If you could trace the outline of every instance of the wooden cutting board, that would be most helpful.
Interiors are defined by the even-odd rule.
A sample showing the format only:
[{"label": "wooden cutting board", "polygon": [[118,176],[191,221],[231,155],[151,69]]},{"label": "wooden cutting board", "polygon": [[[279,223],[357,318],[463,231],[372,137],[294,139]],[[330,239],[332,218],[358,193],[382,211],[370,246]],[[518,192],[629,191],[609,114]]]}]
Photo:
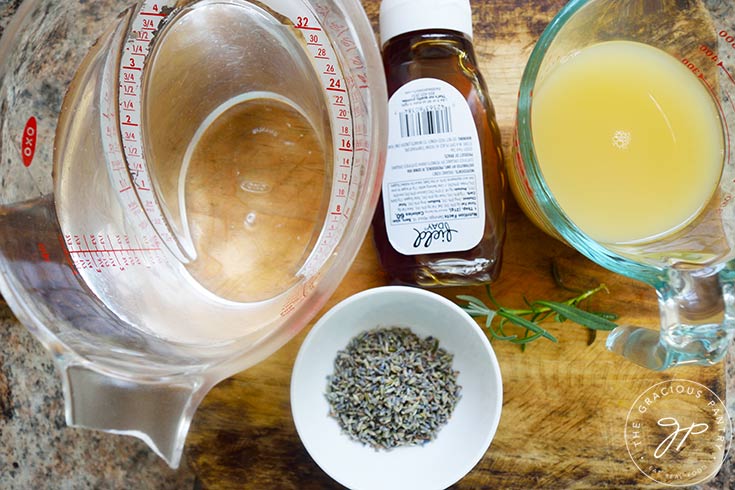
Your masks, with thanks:
[{"label": "wooden cutting board", "polygon": [[[659,381],[681,378],[701,383],[725,399],[725,367],[687,367],[660,373],[646,371],[604,350],[604,333],[590,344],[587,331],[573,324],[549,325],[559,344],[538,340],[522,353],[516,345],[494,342],[504,381],[503,413],[495,439],[480,463],[453,488],[461,489],[600,488],[661,488],[638,470],[629,457],[624,438],[627,413],[640,394]],[[259,489],[298,490],[340,488],[313,462],[299,440],[290,413],[289,387],[292,365],[308,328],[266,361],[221,383],[208,394],[195,415],[186,446],[186,456],[205,489]],[[492,291],[503,305],[523,307],[523,298],[564,300],[571,295],[556,284],[550,272],[554,263],[567,285],[583,289],[605,283],[610,293],[595,295],[589,306],[621,315],[618,322],[658,328],[658,309],[653,288],[606,271],[568,247],[544,235],[525,218],[511,199],[503,271]],[[528,56],[542,30],[565,2],[561,0],[495,0],[488,2],[473,1],[476,53],[495,105],[508,160],[518,86]],[[378,263],[371,235],[367,238],[354,265],[322,313],[351,294],[388,283]],[[439,293],[453,300],[460,293],[484,297],[484,289],[480,287],[440,289]],[[378,0],[364,0],[365,8],[377,30]]]}]

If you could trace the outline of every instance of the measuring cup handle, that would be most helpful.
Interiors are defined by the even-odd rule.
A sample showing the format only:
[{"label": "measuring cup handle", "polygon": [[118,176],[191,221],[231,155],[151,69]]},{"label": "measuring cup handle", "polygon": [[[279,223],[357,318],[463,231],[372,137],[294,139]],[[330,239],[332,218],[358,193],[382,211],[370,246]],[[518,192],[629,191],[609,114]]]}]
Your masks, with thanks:
[{"label": "measuring cup handle", "polygon": [[669,272],[668,281],[657,288],[661,321],[660,331],[634,326],[620,326],[609,334],[606,344],[608,349],[635,363],[652,370],[661,370],[684,364],[712,365],[723,359],[735,334],[735,271],[729,265],[723,268],[688,271],[673,270]]}]

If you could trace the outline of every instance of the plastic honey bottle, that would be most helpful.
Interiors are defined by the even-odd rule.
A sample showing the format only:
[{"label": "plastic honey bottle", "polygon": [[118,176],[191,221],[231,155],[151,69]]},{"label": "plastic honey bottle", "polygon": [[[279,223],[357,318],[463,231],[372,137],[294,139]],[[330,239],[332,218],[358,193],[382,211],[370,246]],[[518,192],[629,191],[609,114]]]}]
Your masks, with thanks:
[{"label": "plastic honey bottle", "polygon": [[373,223],[374,237],[382,265],[394,282],[428,287],[478,284],[492,282],[499,275],[505,231],[506,183],[500,137],[493,107],[483,79],[478,70],[472,43],[472,16],[469,0],[382,0],[380,12],[380,31],[389,98],[388,146],[382,192]]}]

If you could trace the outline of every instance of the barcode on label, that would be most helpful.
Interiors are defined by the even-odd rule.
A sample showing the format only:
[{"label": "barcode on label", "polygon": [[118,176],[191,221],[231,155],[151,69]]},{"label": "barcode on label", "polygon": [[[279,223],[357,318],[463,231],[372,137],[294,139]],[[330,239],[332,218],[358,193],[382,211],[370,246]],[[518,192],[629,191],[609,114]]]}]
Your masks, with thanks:
[{"label": "barcode on label", "polygon": [[447,133],[452,131],[450,107],[441,107],[417,111],[405,111],[399,113],[400,131],[402,138],[416,136],[435,134]]}]

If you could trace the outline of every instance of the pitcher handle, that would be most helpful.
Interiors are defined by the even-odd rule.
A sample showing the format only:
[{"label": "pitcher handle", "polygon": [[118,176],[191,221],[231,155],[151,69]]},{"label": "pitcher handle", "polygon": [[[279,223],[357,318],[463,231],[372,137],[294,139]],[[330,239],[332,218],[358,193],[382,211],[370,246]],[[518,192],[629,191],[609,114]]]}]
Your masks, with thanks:
[{"label": "pitcher handle", "polygon": [[725,267],[690,270],[673,269],[669,271],[668,280],[657,287],[661,324],[660,331],[627,325],[618,327],[609,334],[606,344],[608,349],[635,363],[652,370],[663,370],[674,366],[686,364],[712,365],[722,360],[735,334],[735,273],[729,265]]}]

